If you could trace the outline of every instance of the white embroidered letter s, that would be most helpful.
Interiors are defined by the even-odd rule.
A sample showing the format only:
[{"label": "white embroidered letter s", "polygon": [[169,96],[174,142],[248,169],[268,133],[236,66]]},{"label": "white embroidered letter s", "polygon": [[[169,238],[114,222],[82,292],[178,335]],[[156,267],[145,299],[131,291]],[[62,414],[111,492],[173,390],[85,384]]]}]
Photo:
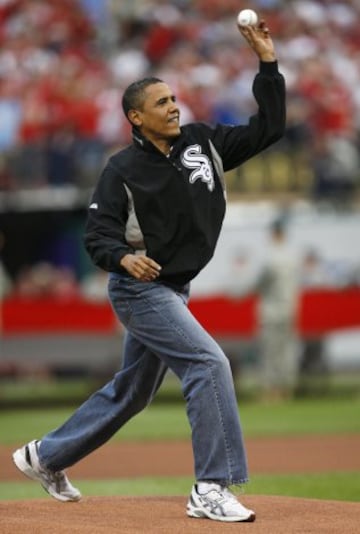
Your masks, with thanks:
[{"label": "white embroidered letter s", "polygon": [[185,167],[189,169],[194,169],[190,175],[189,180],[192,185],[195,181],[199,179],[203,182],[206,183],[209,191],[213,191],[215,184],[214,179],[214,175],[210,159],[207,155],[201,153],[201,146],[197,144],[198,145],[192,145],[186,148],[182,155],[182,162]]}]

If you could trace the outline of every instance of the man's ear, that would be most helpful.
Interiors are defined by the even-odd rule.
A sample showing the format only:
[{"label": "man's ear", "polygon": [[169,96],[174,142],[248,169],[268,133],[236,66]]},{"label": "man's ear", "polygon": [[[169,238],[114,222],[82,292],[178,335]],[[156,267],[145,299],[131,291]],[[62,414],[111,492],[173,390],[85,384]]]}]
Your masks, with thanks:
[{"label": "man's ear", "polygon": [[128,118],[131,123],[135,126],[140,127],[142,123],[142,121],[138,110],[132,109],[128,111]]}]

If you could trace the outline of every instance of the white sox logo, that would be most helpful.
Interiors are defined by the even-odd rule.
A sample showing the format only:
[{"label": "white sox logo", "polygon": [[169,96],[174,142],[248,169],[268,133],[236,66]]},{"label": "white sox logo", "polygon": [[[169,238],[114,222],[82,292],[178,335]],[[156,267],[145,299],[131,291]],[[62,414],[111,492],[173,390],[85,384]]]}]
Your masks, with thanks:
[{"label": "white sox logo", "polygon": [[206,183],[209,191],[213,191],[215,184],[214,180],[214,176],[212,167],[209,157],[201,153],[201,146],[197,144],[189,146],[182,154],[182,161],[183,165],[189,169],[194,169],[190,175],[189,180],[192,185],[195,181],[199,179],[203,182]]}]

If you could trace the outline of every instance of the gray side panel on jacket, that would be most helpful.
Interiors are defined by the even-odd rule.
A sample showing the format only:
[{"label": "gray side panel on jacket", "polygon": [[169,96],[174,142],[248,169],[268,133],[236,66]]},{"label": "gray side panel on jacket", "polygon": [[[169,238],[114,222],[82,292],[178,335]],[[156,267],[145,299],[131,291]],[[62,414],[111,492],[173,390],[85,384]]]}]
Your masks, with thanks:
[{"label": "gray side panel on jacket", "polygon": [[135,211],[132,193],[126,184],[124,184],[125,189],[128,197],[128,220],[126,225],[125,234],[125,238],[128,244],[135,249],[136,253],[141,254],[146,254],[144,239]]},{"label": "gray side panel on jacket", "polygon": [[226,185],[224,177],[224,172],[222,159],[212,142],[209,139],[209,144],[212,155],[213,161],[215,168],[216,171],[218,175],[223,189],[225,201],[226,199]]}]

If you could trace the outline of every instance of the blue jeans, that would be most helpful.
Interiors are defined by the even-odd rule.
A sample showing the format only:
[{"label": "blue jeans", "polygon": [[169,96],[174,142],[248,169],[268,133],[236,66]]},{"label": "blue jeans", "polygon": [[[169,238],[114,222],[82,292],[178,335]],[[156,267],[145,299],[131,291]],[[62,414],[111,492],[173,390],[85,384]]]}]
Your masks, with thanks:
[{"label": "blue jeans", "polygon": [[115,312],[127,331],[125,336],[122,368],[111,381],[85,401],[71,417],[62,426],[42,438],[39,454],[41,463],[52,470],[60,470],[72,465],[104,443],[132,417],[150,403],[169,368],[179,377],[187,407],[187,413],[191,428],[196,480],[216,481],[222,485],[239,484],[248,481],[247,465],[232,375],[228,359],[218,345],[196,320],[187,307],[189,287],[175,289],[158,282],[140,282],[127,275],[111,274],[109,282],[109,296]]}]

